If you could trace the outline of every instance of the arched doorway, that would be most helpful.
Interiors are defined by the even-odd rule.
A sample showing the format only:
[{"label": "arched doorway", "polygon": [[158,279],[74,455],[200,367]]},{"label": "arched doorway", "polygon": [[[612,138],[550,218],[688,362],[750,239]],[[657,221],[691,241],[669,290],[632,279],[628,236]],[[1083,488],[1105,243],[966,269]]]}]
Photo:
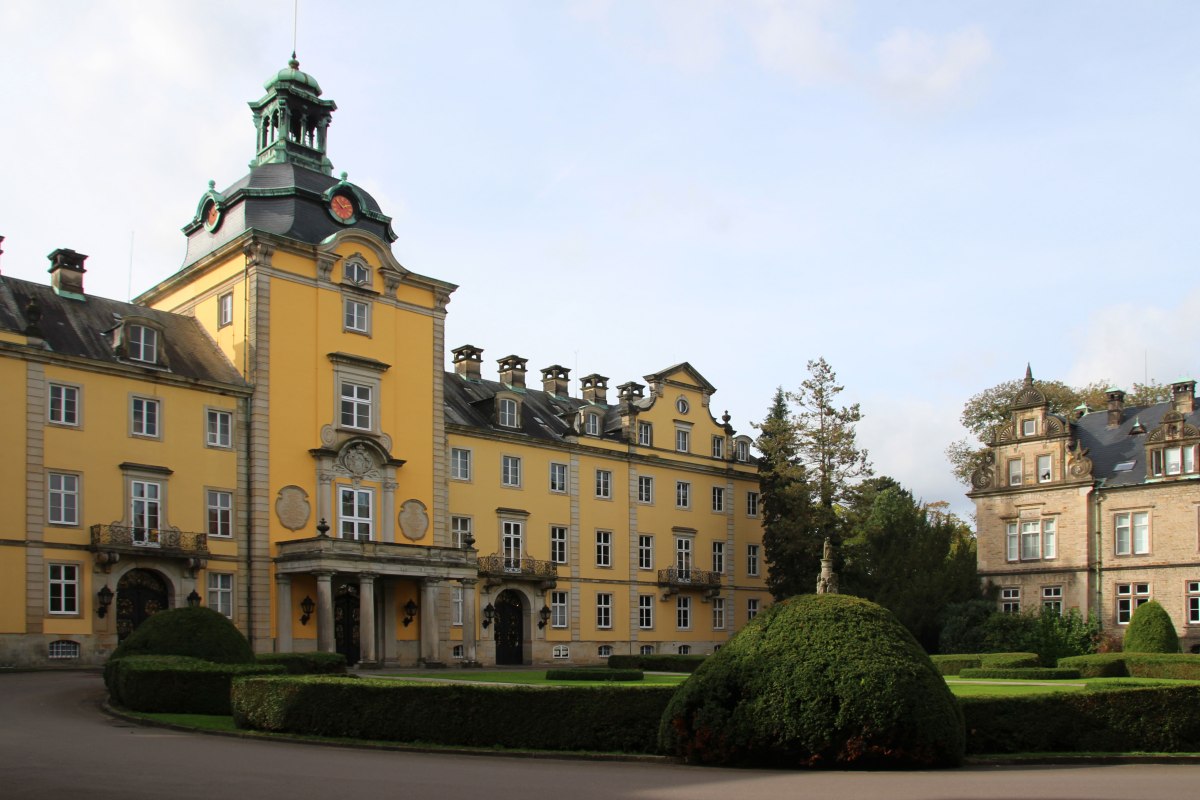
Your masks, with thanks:
[{"label": "arched doorway", "polygon": [[348,665],[357,664],[360,659],[360,604],[358,588],[351,584],[345,584],[336,591],[334,601],[334,634],[336,651],[345,656]]},{"label": "arched doorway", "polygon": [[495,602],[495,628],[496,664],[501,665],[518,665],[523,663],[524,620],[523,601],[521,594],[515,590],[509,589],[500,593]]},{"label": "arched doorway", "polygon": [[146,619],[159,611],[168,608],[168,589],[166,581],[157,573],[143,569],[134,569],[125,573],[119,581],[116,596],[118,639],[123,640]]}]

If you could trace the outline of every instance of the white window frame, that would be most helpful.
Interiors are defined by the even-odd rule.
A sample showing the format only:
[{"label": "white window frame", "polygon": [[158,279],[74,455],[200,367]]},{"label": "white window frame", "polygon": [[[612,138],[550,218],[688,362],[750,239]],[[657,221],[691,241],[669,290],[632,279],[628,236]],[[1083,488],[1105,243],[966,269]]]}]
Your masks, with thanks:
[{"label": "white window frame", "polygon": [[600,436],[600,418],[599,414],[591,413],[587,413],[585,416],[585,434],[592,436]]},{"label": "white window frame", "polygon": [[568,563],[568,543],[569,527],[560,525],[550,525],[550,550],[551,562],[557,564],[564,564]]},{"label": "white window frame", "polygon": [[563,494],[567,493],[569,484],[569,478],[568,465],[560,462],[551,462],[549,465],[549,492],[554,493]]},{"label": "white window frame", "polygon": [[159,481],[135,478],[130,480],[130,517],[132,544],[143,546],[159,546],[159,534],[164,516],[164,485]]},{"label": "white window frame", "polygon": [[1048,454],[1038,455],[1036,460],[1037,470],[1037,481],[1040,483],[1047,483],[1053,481],[1053,463],[1052,456]]},{"label": "white window frame", "polygon": [[[338,489],[337,497],[338,525],[338,538],[353,541],[372,541],[374,537],[374,492],[370,489],[341,485]],[[352,497],[349,509],[351,513],[347,513],[346,499]],[[364,499],[366,506],[366,515],[362,515]]]},{"label": "white window frame", "polygon": [[748,491],[746,495],[747,502],[746,509],[746,516],[752,518],[757,518],[759,514],[760,496],[759,492]]},{"label": "white window frame", "polygon": [[612,499],[612,470],[598,469],[595,472],[596,481],[595,490],[595,496],[600,499]]},{"label": "white window frame", "polygon": [[47,612],[53,616],[80,616],[81,574],[79,563],[50,562],[47,566]]},{"label": "white window frame", "polygon": [[368,384],[360,383],[347,379],[341,379],[339,386],[339,395],[340,399],[338,420],[341,428],[356,430],[373,430],[374,420],[374,387]]},{"label": "white window frame", "polygon": [[1003,587],[1001,590],[1000,603],[1000,613],[1019,614],[1021,610],[1021,591],[1020,587]]},{"label": "white window frame", "polygon": [[1151,599],[1149,582],[1117,584],[1115,588],[1116,602],[1116,624],[1121,625],[1128,625],[1136,608],[1147,602]]},{"label": "white window frame", "polygon": [[714,541],[712,544],[712,571],[718,574],[724,574],[725,570],[725,541]]},{"label": "white window frame", "polygon": [[676,481],[676,508],[683,509],[690,509],[691,483],[686,481]]},{"label": "white window frame", "polygon": [[613,649],[612,645],[605,644],[599,646],[597,650],[598,657],[603,658],[610,658],[613,654]]},{"label": "white window frame", "polygon": [[151,364],[159,363],[158,356],[159,352],[158,331],[145,325],[131,323],[126,326],[126,356],[129,360]]},{"label": "white window frame", "polygon": [[691,596],[679,593],[676,597],[676,624],[677,630],[690,630],[692,625],[691,614],[692,610],[691,605]]},{"label": "white window frame", "polygon": [[343,331],[362,334],[370,334],[371,304],[366,301],[345,296],[343,300]]},{"label": "white window frame", "polygon": [[1026,437],[1037,436],[1037,421],[1034,419],[1024,419],[1021,424],[1022,436]]},{"label": "white window frame", "polygon": [[231,619],[234,614],[234,577],[233,573],[213,572],[209,571],[207,578],[207,607]]},{"label": "white window frame", "polygon": [[613,533],[611,530],[595,530],[595,566],[601,568],[611,568],[613,565],[612,561]]},{"label": "white window frame", "polygon": [[47,522],[52,525],[78,526],[80,518],[81,486],[81,476],[77,473],[50,471],[47,475]]},{"label": "white window frame", "polygon": [[226,449],[232,448],[233,416],[231,411],[218,409],[206,409],[206,446],[215,448]]},{"label": "white window frame", "polygon": [[1150,553],[1150,511],[1124,511],[1113,514],[1114,536],[1114,554],[1118,556],[1145,555]]},{"label": "white window frame", "polygon": [[690,405],[687,400],[687,399],[681,396],[676,401],[675,406],[678,413],[686,415],[690,409]]},{"label": "white window frame", "polygon": [[551,591],[551,628],[563,629],[568,627],[569,601],[569,593],[566,591]]},{"label": "white window frame", "polygon": [[738,441],[736,444],[736,461],[744,463],[749,461],[749,446],[747,442],[743,441]]},{"label": "white window frame", "polygon": [[1023,462],[1021,458],[1010,458],[1007,463],[1008,485],[1013,486],[1023,485]]},{"label": "white window frame", "polygon": [[726,626],[725,601],[724,597],[715,597],[711,599],[712,605],[712,628],[717,631],[724,630]]},{"label": "white window frame", "polygon": [[644,504],[653,504],[654,498],[654,480],[653,476],[638,475],[638,502]]},{"label": "white window frame", "polygon": [[455,515],[451,515],[451,525],[452,543],[455,548],[461,549],[466,546],[466,539],[471,536],[473,528],[473,520],[471,516]]},{"label": "white window frame", "polygon": [[471,481],[472,453],[471,449],[452,447],[450,453],[450,476],[452,480]]},{"label": "white window frame", "polygon": [[675,539],[675,558],[674,567],[678,574],[681,580],[690,580],[690,573],[693,568],[693,539],[689,536],[677,536]]},{"label": "white window frame", "polygon": [[644,644],[639,646],[639,655],[654,655],[656,651],[655,650],[655,646],[652,644]]},{"label": "white window frame", "polygon": [[712,458],[723,459],[724,457],[724,446],[725,440],[723,436],[713,435],[711,440],[712,444]]},{"label": "white window frame", "polygon": [[676,452],[685,453],[690,453],[690,429],[682,427],[676,427],[675,432],[675,448]]},{"label": "white window frame", "polygon": [[1022,561],[1029,561],[1041,559],[1041,527],[1040,520],[1021,520],[1020,525],[1020,556]]},{"label": "white window frame", "polygon": [[463,586],[452,586],[451,597],[451,625],[460,627],[464,624],[463,621],[464,593]]},{"label": "white window frame", "polygon": [[1019,524],[1015,521],[1010,521],[1006,523],[1006,560],[1010,562],[1015,562],[1020,560]]},{"label": "white window frame", "polygon": [[653,425],[649,422],[639,421],[637,424],[637,429],[638,445],[649,447],[653,446]]},{"label": "white window frame", "polygon": [[50,382],[47,389],[47,423],[68,427],[80,427],[81,409],[81,391],[79,386],[54,382]]},{"label": "white window frame", "polygon": [[218,312],[217,327],[222,328],[231,325],[233,320],[233,292],[226,292],[219,295],[217,301]]},{"label": "white window frame", "polygon": [[523,547],[524,541],[523,531],[524,523],[519,520],[506,519],[501,521],[501,553],[505,571],[519,573],[521,569],[521,563],[524,553]]},{"label": "white window frame", "polygon": [[80,656],[80,643],[71,640],[61,639],[49,643],[47,657],[51,660],[78,659]]},{"label": "white window frame", "polygon": [[754,619],[758,614],[760,610],[760,600],[757,598],[749,598],[747,601],[747,621]]},{"label": "white window frame", "polygon": [[610,593],[596,593],[596,627],[599,629],[611,629],[613,613],[612,603],[613,595]]},{"label": "white window frame", "polygon": [[519,404],[514,398],[502,397],[497,399],[497,421],[500,426],[514,429],[519,427]]},{"label": "white window frame", "polygon": [[747,575],[751,577],[758,577],[760,569],[760,545],[756,544],[747,544]]},{"label": "white window frame", "polygon": [[654,566],[654,536],[651,534],[638,534],[638,568],[641,570],[653,570]]},{"label": "white window frame", "polygon": [[130,414],[130,430],[132,436],[147,438],[160,438],[162,429],[162,403],[159,399],[135,395],[131,397]]},{"label": "white window frame", "polygon": [[521,484],[521,458],[518,456],[506,455],[502,455],[501,468],[501,484],[503,487],[516,488],[520,488]]},{"label": "white window frame", "polygon": [[369,267],[359,259],[352,259],[345,262],[343,268],[343,280],[348,283],[355,286],[369,286],[371,282],[371,271]]},{"label": "white window frame", "polygon": [[724,487],[712,487],[712,511],[716,513],[724,513],[725,509],[725,496],[726,492]]},{"label": "white window frame", "polygon": [[655,596],[651,594],[638,594],[638,626],[640,630],[650,630],[654,628],[654,616]]},{"label": "white window frame", "polygon": [[1061,614],[1063,610],[1063,594],[1062,585],[1042,586],[1042,608]]},{"label": "white window frame", "polygon": [[233,492],[219,489],[205,489],[206,511],[206,528],[208,536],[219,538],[231,538],[233,525]]},{"label": "white window frame", "polygon": [[1042,558],[1045,560],[1051,560],[1056,558],[1057,554],[1057,518],[1053,517],[1048,517],[1041,520],[1042,536]]},{"label": "white window frame", "polygon": [[556,660],[568,660],[570,657],[569,646],[564,644],[555,644],[552,649],[552,658]]},{"label": "white window frame", "polygon": [[1188,581],[1186,586],[1187,590],[1187,625],[1200,625],[1200,581]]}]

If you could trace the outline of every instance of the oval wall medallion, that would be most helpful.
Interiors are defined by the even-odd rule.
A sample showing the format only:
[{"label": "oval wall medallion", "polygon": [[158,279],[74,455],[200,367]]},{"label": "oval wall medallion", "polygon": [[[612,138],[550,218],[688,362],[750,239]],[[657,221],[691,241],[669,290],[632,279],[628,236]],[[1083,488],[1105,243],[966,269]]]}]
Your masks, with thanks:
[{"label": "oval wall medallion", "polygon": [[417,541],[423,539],[428,531],[429,523],[426,507],[420,500],[410,499],[405,501],[402,505],[398,520],[402,533],[411,540]]},{"label": "oval wall medallion", "polygon": [[276,515],[282,525],[289,530],[296,531],[305,527],[308,522],[311,509],[307,499],[308,495],[300,486],[288,485],[279,490],[275,505]]}]

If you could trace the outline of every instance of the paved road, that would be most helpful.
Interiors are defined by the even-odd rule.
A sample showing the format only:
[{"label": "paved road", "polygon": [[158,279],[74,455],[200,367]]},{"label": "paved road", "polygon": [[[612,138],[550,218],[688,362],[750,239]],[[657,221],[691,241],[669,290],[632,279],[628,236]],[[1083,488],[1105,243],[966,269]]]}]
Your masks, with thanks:
[{"label": "paved road", "polygon": [[248,740],[144,728],[106,717],[96,707],[103,690],[99,675],[87,673],[0,674],[0,799],[56,798],[188,800],[383,798],[454,800],[738,800],[742,798],[886,798],[890,800],[1012,799],[1168,800],[1197,796],[1200,765],[1141,765],[1011,768],[973,768],[935,772],[879,773],[786,772],[697,768],[672,765],[439,755],[347,749]]}]

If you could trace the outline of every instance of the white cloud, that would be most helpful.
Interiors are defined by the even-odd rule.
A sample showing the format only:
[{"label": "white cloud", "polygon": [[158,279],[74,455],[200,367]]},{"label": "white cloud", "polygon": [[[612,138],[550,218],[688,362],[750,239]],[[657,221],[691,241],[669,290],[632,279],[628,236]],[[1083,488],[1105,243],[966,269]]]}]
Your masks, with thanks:
[{"label": "white cloud", "polygon": [[993,59],[993,49],[990,41],[982,29],[971,27],[938,37],[925,32],[904,28],[895,31],[878,45],[876,52],[883,91],[891,98],[907,104],[921,105],[940,104],[960,95],[968,83]]},{"label": "white cloud", "polygon": [[846,6],[827,0],[761,0],[753,6],[745,24],[759,61],[767,68],[787,75],[802,85],[810,85],[845,78],[849,71],[848,54],[843,44],[830,28],[830,24],[837,11]]}]

